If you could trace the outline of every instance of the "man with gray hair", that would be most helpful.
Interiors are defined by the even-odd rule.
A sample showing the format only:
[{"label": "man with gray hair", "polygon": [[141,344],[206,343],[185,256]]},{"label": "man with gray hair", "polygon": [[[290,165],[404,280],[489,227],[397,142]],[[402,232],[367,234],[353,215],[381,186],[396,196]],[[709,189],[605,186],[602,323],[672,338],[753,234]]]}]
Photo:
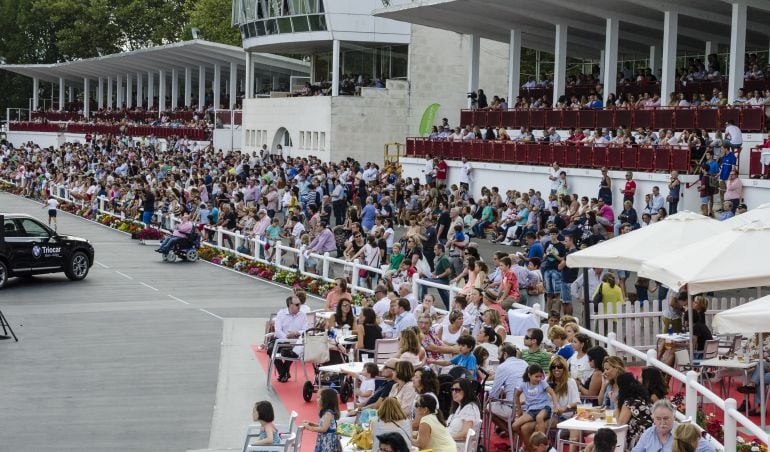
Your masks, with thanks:
[{"label": "man with gray hair", "polygon": [[[666,399],[656,401],[652,408],[653,425],[643,432],[632,452],[671,452],[673,448],[673,433],[676,429],[678,425],[675,415],[677,411],[672,404]],[[700,438],[695,452],[715,452],[715,449],[706,438]]]}]

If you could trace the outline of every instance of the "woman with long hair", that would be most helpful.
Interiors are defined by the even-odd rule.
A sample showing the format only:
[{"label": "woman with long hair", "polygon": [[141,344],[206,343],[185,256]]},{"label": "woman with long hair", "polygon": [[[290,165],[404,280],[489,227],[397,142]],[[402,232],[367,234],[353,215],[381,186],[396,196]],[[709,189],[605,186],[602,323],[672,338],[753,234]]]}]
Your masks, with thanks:
[{"label": "woman with long hair", "polygon": [[644,430],[653,425],[651,406],[649,395],[644,387],[631,373],[625,373],[618,376],[616,380],[619,388],[616,404],[615,413],[615,417],[619,425],[628,424],[628,444],[634,444]]},{"label": "woman with long hair", "polygon": [[378,436],[392,432],[401,435],[408,445],[411,441],[411,432],[407,416],[402,409],[397,399],[390,397],[385,398],[377,411],[377,420],[372,429],[373,446],[372,450],[379,451],[379,443]]},{"label": "woman with long hair", "polygon": [[650,397],[650,401],[653,403],[665,398],[668,392],[668,386],[664,378],[663,374],[659,369],[652,367],[646,367],[642,369],[641,378],[641,382],[647,391]]},{"label": "woman with long hair", "polygon": [[695,424],[691,423],[684,423],[677,426],[673,433],[673,441],[672,452],[694,452],[697,450],[699,442],[701,438],[701,432]]},{"label": "woman with long hair", "polygon": [[350,297],[348,290],[347,282],[345,278],[335,278],[334,287],[327,294],[324,308],[328,311],[333,311],[336,307],[342,297],[346,295]]},{"label": "woman with long hair", "polygon": [[438,399],[429,393],[419,396],[415,405],[416,414],[416,420],[419,426],[417,437],[413,440],[412,444],[421,450],[430,449],[436,451],[452,451],[456,450],[456,444],[448,430],[442,413],[438,406]]},{"label": "woman with long hair", "polygon": [[399,352],[394,355],[395,358],[411,362],[415,366],[421,366],[425,364],[426,360],[426,353],[421,345],[418,333],[412,328],[407,328],[400,333],[399,340]]},{"label": "woman with long hair", "polygon": [[351,329],[355,328],[356,318],[353,312],[351,299],[349,293],[347,296],[342,298],[336,306],[335,313],[330,316],[327,327],[330,328],[337,328],[344,329],[346,326]]},{"label": "woman with long hair", "polygon": [[599,393],[599,399],[601,406],[611,409],[615,409],[615,402],[617,398],[618,387],[617,382],[617,377],[626,372],[624,360],[616,356],[607,356],[603,359],[602,366],[602,386]]},{"label": "woman with long hair", "polygon": [[[580,402],[580,395],[576,379],[571,377],[567,361],[561,356],[555,355],[550,362],[547,380],[548,385],[553,389],[557,396],[557,404],[554,408],[553,413],[557,418],[559,422],[571,418],[575,413],[577,406]],[[534,431],[536,423],[528,423],[522,426],[524,437],[530,437]],[[578,440],[580,432],[576,431],[570,431],[570,439],[574,441]]]},{"label": "woman with long hair", "polygon": [[431,395],[436,399],[439,392],[439,388],[440,384],[436,373],[431,367],[418,367],[415,370],[412,380],[416,393],[417,391],[418,396],[415,401],[415,408],[412,412],[412,430],[419,430],[419,422],[417,418],[416,406],[420,396],[425,395]]},{"label": "woman with long hair", "polygon": [[447,427],[452,438],[456,441],[465,441],[468,430],[472,428],[481,422],[481,413],[477,401],[477,395],[472,381],[465,378],[457,379],[451,386],[452,406],[452,411],[447,420]]},{"label": "woman with long hair", "polygon": [[358,326],[356,327],[357,339],[356,349],[361,350],[374,350],[376,340],[383,337],[381,328],[377,322],[377,317],[375,311],[370,307],[365,307],[362,310]]}]

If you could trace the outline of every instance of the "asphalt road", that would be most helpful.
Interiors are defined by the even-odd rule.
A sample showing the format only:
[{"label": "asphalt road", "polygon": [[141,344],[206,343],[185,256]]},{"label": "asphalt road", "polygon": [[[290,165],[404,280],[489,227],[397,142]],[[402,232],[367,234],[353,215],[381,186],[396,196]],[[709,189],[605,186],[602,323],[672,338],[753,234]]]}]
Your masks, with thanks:
[{"label": "asphalt road", "polygon": [[[96,262],[85,281],[71,282],[62,274],[12,279],[0,293],[0,307],[21,341],[0,341],[0,452],[47,451],[179,451],[208,448],[216,404],[227,405],[217,394],[224,318],[263,318],[282,307],[289,291],[204,263],[164,263],[151,247],[140,245],[124,234],[67,214],[59,214],[59,232],[88,238],[96,248]],[[0,192],[0,211],[28,213],[44,220],[46,212],[35,202]],[[262,392],[255,381],[249,390],[251,395]],[[277,415],[285,414],[285,407],[276,404]]]}]

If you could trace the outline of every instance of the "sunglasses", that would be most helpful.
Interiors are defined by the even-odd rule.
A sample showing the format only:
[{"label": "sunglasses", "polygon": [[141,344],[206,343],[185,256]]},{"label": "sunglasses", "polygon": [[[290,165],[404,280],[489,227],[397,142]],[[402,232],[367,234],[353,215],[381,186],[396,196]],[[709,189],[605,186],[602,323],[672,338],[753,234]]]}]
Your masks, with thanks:
[{"label": "sunglasses", "polygon": [[524,339],[525,340],[529,340],[533,339],[532,337],[528,336],[524,336],[523,340]]},{"label": "sunglasses", "polygon": [[451,387],[451,391],[455,393],[460,392],[462,392],[462,388],[457,387],[453,387],[452,389]]},{"label": "sunglasses", "polygon": [[564,369],[564,366],[560,364],[550,365],[550,370],[559,369]]}]

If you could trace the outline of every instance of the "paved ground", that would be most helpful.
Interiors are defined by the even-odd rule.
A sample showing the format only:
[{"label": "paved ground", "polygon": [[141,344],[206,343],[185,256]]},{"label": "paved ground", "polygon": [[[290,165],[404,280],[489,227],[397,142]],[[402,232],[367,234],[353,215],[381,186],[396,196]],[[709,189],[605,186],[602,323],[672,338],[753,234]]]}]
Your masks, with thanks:
[{"label": "paved ground", "polygon": [[[247,346],[262,337],[264,323],[257,320],[282,307],[288,291],[202,262],[165,264],[151,248],[138,245],[124,234],[66,214],[60,214],[59,231],[90,239],[96,248],[96,263],[85,281],[72,283],[62,274],[12,280],[0,294],[0,304],[21,342],[0,341],[0,408],[0,451],[176,451],[238,447],[242,440],[242,426],[249,422],[250,404],[261,398],[274,399],[278,417],[285,417],[286,409],[264,389],[264,376]],[[42,219],[45,211],[32,201],[0,193],[0,211],[29,213]]]}]

